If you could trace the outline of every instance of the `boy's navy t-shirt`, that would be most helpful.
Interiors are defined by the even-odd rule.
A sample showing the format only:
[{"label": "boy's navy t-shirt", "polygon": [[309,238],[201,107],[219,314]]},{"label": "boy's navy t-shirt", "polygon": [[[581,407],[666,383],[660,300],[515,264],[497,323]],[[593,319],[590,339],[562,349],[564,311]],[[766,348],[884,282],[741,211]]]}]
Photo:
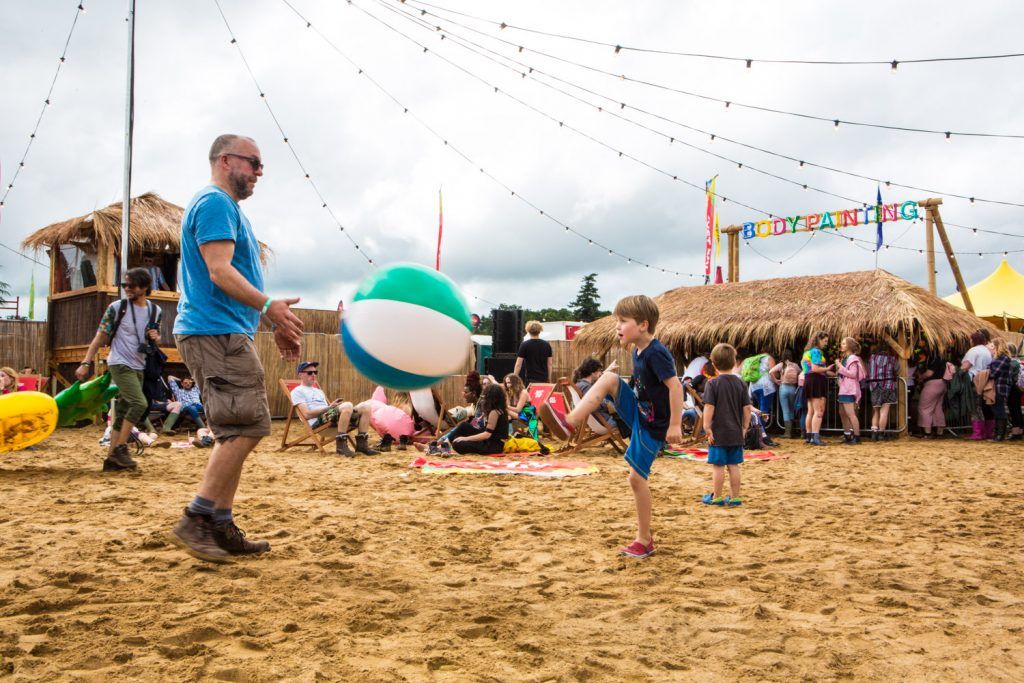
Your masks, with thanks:
[{"label": "boy's navy t-shirt", "polygon": [[636,393],[639,405],[641,426],[657,439],[664,441],[670,422],[670,406],[669,389],[664,383],[668,378],[676,376],[675,362],[671,353],[658,339],[653,339],[641,353],[634,349],[632,356],[633,370],[631,385]]}]

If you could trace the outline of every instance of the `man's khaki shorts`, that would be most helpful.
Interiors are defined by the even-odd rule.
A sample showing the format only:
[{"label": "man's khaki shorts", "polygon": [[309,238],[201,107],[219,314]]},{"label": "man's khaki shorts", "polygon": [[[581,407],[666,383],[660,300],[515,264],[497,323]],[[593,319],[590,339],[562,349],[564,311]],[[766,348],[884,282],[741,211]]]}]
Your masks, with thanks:
[{"label": "man's khaki shorts", "polygon": [[264,371],[252,340],[245,334],[227,334],[223,335],[175,335],[176,346],[200,390],[209,426],[218,442],[237,436],[263,437],[271,434],[271,418],[265,386]]}]

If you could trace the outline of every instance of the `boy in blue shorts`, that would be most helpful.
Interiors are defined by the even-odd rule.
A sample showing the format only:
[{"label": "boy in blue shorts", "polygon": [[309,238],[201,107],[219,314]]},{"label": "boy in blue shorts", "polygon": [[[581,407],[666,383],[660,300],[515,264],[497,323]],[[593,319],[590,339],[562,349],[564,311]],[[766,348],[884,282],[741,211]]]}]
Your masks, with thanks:
[{"label": "boy in blue shorts", "polygon": [[[744,436],[750,424],[751,414],[751,404],[746,384],[739,375],[731,374],[736,362],[736,349],[729,344],[721,343],[716,345],[712,351],[710,360],[718,372],[717,376],[707,381],[703,399],[705,405],[703,419],[704,429],[709,441],[708,461],[713,467],[713,493],[706,493],[701,500],[704,504],[734,507],[742,504],[740,493],[740,465],[743,461]],[[728,470],[731,496],[723,497],[725,471]]]},{"label": "boy in blue shorts", "polygon": [[622,346],[635,345],[632,355],[634,372],[630,386],[614,372],[616,366],[613,362],[583,397],[581,401],[567,416],[569,423],[578,430],[608,395],[614,399],[617,416],[631,428],[632,434],[624,457],[631,468],[628,479],[635,499],[638,531],[633,543],[619,549],[619,554],[636,558],[646,558],[655,552],[651,529],[652,501],[648,481],[651,465],[666,443],[679,443],[681,439],[681,420],[683,409],[683,390],[676,373],[673,355],[653,336],[660,315],[657,306],[648,296],[634,294],[617,302],[614,312],[617,319],[617,333]]}]

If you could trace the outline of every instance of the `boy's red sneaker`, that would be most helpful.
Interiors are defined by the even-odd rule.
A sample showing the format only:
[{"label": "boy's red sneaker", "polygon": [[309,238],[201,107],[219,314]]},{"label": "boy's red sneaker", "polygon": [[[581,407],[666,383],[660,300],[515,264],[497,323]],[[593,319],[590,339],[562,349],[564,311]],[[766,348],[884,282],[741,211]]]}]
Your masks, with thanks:
[{"label": "boy's red sneaker", "polygon": [[619,555],[642,559],[654,554],[655,550],[653,538],[649,545],[645,545],[638,541],[633,542],[627,546],[619,548],[618,553]]}]

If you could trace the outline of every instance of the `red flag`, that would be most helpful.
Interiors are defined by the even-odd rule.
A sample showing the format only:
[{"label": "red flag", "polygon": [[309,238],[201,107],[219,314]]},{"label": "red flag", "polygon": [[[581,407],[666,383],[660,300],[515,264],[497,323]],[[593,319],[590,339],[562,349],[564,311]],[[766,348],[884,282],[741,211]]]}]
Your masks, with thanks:
[{"label": "red flag", "polygon": [[443,229],[443,211],[442,192],[440,187],[439,189],[439,221],[435,267],[438,272],[440,269],[440,258]]}]

